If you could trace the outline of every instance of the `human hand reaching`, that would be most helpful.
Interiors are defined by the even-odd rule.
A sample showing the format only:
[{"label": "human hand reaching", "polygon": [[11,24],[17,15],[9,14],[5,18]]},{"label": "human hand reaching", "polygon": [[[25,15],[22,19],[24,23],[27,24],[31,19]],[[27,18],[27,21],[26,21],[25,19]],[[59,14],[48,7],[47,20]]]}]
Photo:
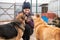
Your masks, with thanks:
[{"label": "human hand reaching", "polygon": [[31,20],[31,19],[27,17],[25,17],[26,22],[32,21]]}]

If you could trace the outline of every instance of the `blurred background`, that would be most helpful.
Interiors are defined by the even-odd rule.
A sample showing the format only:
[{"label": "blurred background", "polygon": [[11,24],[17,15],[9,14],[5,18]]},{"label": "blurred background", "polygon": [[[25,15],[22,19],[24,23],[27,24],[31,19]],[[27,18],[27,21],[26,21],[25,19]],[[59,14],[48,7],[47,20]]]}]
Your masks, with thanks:
[{"label": "blurred background", "polygon": [[[23,5],[24,1],[26,1],[26,2],[30,2],[31,5],[31,11],[34,14],[34,13],[39,13],[39,14],[42,14],[42,16],[47,14],[47,15],[49,15],[49,17],[47,16],[48,18],[53,19],[53,17],[55,17],[55,16],[53,16],[53,15],[56,15],[60,17],[60,8],[59,7],[60,7],[60,0],[0,0],[0,20],[1,22],[4,22],[4,21],[11,21],[11,20],[14,20],[19,11],[20,12],[22,10],[22,5]],[[47,13],[51,13],[51,14],[47,14]],[[46,13],[46,14],[43,13]],[[51,15],[52,15],[52,16]]]}]

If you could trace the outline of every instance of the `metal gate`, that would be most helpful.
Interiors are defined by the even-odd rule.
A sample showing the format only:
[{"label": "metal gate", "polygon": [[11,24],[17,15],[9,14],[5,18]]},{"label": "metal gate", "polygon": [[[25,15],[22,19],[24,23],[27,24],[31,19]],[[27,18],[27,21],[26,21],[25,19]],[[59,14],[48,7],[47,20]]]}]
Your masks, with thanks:
[{"label": "metal gate", "polygon": [[0,3],[0,20],[1,22],[6,21],[10,21],[14,19],[14,3]]}]

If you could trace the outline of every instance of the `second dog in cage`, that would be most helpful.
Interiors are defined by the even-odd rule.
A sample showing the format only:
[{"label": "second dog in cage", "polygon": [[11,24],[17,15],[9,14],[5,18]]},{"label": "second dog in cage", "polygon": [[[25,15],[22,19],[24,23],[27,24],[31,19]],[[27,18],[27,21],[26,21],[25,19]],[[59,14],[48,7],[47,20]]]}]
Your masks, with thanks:
[{"label": "second dog in cage", "polygon": [[52,21],[55,26],[60,28],[60,17],[56,16],[53,21]]}]

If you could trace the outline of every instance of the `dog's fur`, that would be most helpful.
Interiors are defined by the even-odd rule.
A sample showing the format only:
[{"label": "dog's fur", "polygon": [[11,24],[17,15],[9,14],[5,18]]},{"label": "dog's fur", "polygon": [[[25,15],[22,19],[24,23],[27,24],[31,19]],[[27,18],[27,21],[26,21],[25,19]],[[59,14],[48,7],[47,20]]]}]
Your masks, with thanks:
[{"label": "dog's fur", "polygon": [[52,21],[55,26],[60,28],[60,17],[54,17],[56,18]]},{"label": "dog's fur", "polygon": [[60,28],[48,25],[46,24],[48,23],[46,23],[42,20],[40,15],[38,14],[37,14],[33,16],[32,17],[34,21],[34,25],[35,29],[36,37],[37,40],[60,40]]},{"label": "dog's fur", "polygon": [[23,14],[21,14],[16,17],[16,21],[8,23],[9,24],[0,25],[0,40],[20,40],[21,37],[22,39],[23,32],[25,29],[24,30],[25,23]]}]

